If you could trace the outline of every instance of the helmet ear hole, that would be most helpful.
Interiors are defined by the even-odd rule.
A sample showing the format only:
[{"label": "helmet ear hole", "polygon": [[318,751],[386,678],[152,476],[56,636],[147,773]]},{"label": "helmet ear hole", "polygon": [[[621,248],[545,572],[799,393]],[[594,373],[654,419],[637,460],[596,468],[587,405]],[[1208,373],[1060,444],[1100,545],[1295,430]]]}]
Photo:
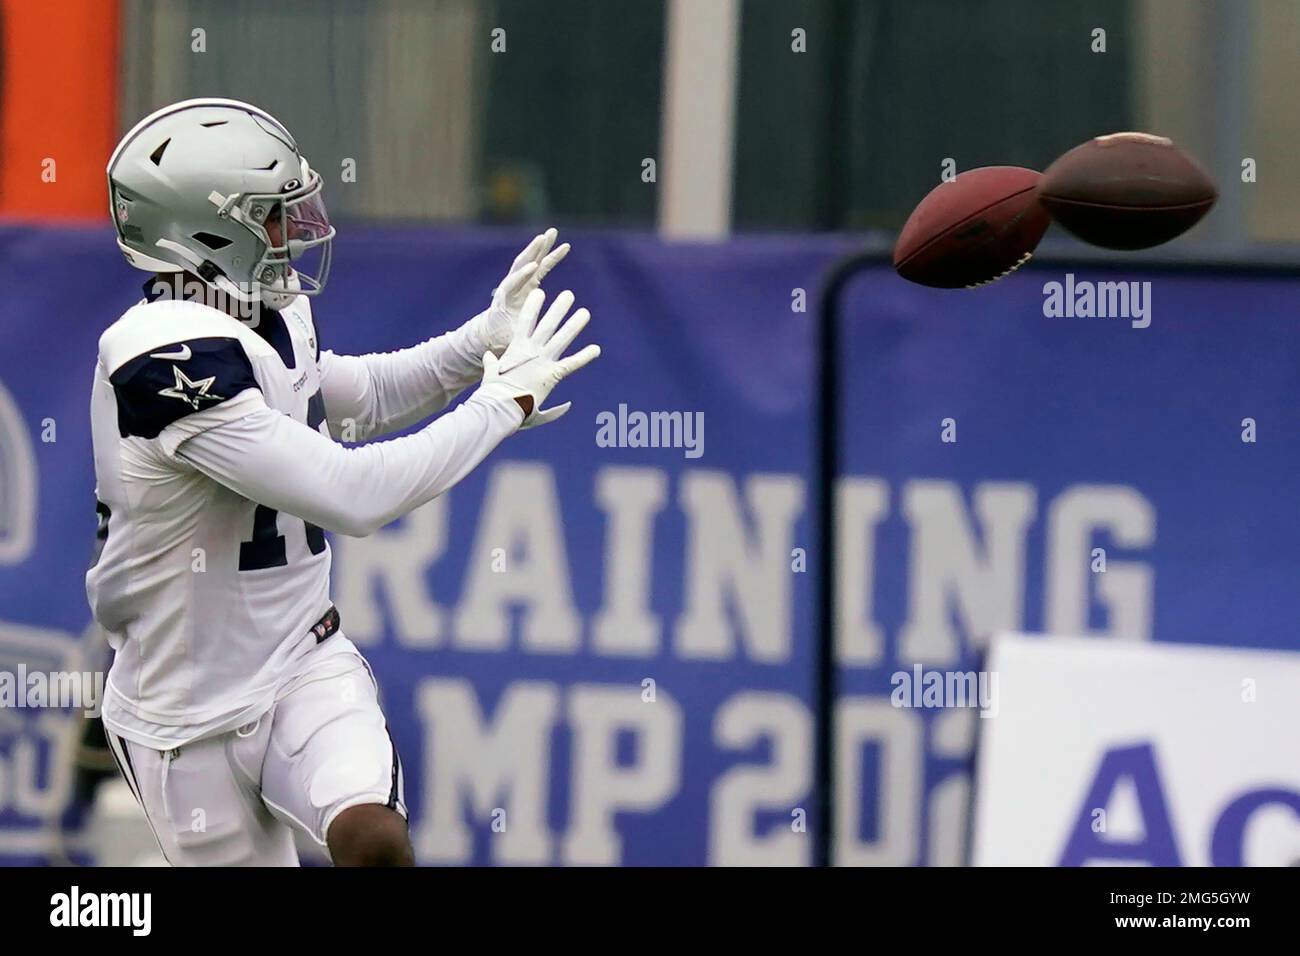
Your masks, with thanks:
[{"label": "helmet ear hole", "polygon": [[228,238],[207,232],[200,231],[193,234],[193,238],[207,247],[211,250],[219,250],[228,246],[233,242]]}]

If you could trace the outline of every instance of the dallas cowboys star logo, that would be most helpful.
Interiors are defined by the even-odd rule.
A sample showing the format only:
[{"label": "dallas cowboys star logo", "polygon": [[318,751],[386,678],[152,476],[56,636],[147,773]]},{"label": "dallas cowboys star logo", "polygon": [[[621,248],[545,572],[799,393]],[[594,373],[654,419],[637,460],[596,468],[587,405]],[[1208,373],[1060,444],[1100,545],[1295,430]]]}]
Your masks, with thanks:
[{"label": "dallas cowboys star logo", "polygon": [[162,396],[175,398],[186,402],[198,411],[201,400],[221,401],[224,397],[214,394],[210,394],[209,390],[215,382],[215,376],[194,380],[189,379],[178,366],[172,365],[175,376],[175,385],[171,387],[160,390],[158,394]]}]

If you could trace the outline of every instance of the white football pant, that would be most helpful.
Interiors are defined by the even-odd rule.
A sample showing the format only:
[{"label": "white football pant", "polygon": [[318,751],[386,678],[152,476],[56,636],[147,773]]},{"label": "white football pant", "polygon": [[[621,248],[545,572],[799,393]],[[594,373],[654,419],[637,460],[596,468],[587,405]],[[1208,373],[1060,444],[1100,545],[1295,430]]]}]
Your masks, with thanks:
[{"label": "white football pant", "polygon": [[346,808],[364,804],[385,804],[406,817],[401,766],[380,707],[376,685],[364,659],[343,633],[336,633],[312,652],[282,690],[271,711],[244,727],[162,753],[108,732],[109,741],[127,782],[143,807],[166,860],[174,866],[297,866],[292,827],[308,835],[324,848],[331,822]]}]

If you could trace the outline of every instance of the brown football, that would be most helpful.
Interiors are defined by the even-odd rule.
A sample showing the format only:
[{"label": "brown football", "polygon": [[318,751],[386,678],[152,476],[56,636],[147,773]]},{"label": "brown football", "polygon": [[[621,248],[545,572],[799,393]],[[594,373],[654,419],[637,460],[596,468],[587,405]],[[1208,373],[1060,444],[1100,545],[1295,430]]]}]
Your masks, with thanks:
[{"label": "brown football", "polygon": [[1217,188],[1207,172],[1190,156],[1166,138],[1138,132],[1124,132],[1095,138],[1065,153],[1044,172],[1038,196],[1055,221],[1083,241],[1109,249],[1132,250],[1153,247],[1179,236],[1202,218],[1217,200]]},{"label": "brown football", "polygon": [[932,287],[957,288],[981,285],[1007,275],[1029,259],[1051,220],[1036,199],[1036,188],[1042,175],[1033,169],[1009,166],[976,168],[959,174],[952,180],[939,184],[919,203],[903,227],[894,249],[893,263],[900,277]]}]

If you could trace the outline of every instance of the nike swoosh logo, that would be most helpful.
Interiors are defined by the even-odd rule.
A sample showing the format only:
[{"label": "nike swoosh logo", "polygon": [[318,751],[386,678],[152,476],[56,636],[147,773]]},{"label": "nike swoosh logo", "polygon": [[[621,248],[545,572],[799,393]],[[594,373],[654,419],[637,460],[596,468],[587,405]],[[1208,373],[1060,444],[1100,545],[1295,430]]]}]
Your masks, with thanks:
[{"label": "nike swoosh logo", "polygon": [[164,353],[151,353],[150,357],[167,360],[187,361],[193,356],[189,345],[183,345],[178,352]]}]

